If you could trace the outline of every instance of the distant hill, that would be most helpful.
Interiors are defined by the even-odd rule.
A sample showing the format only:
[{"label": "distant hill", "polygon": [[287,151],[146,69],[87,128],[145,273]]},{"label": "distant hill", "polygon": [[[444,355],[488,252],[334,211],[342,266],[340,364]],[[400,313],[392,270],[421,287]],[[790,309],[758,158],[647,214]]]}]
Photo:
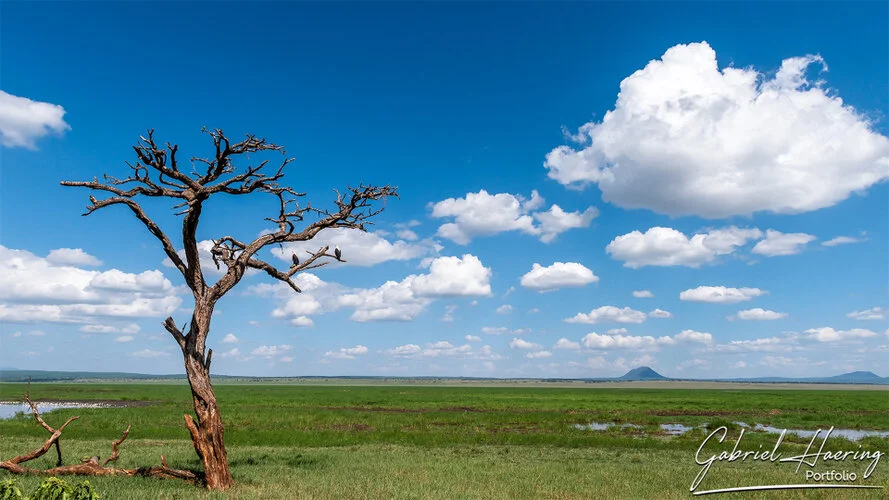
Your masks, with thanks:
[{"label": "distant hill", "polygon": [[772,383],[815,383],[838,384],[859,384],[882,385],[889,385],[889,377],[880,377],[872,372],[868,371],[856,371],[834,376],[824,377],[806,377],[798,378],[776,377],[742,378],[725,380],[735,382]]},{"label": "distant hill", "polygon": [[133,373],[117,372],[78,372],[56,371],[5,369],[0,369],[0,381],[7,382],[27,382],[29,379],[35,382],[79,380],[90,379],[130,379],[143,380],[166,379],[184,379],[186,375],[154,375]]},{"label": "distant hill", "polygon": [[[677,381],[757,383],[804,383],[837,384],[889,385],[889,377],[881,377],[869,371],[858,371],[827,377],[809,377],[803,378],[769,377],[722,379],[682,379],[665,377],[649,367],[643,366],[631,370],[624,375],[616,378],[545,379],[550,382],[581,380],[586,382],[651,381],[670,380]],[[26,382],[30,379],[35,382],[99,380],[170,380],[185,381],[185,374],[156,375],[120,372],[76,372],[8,369],[4,368],[0,370],[0,382]],[[291,380],[365,380],[370,379],[394,381],[403,380],[432,380],[436,381],[459,380],[524,380],[529,381],[541,379],[501,379],[477,377],[418,376],[413,377],[373,376],[305,376],[283,377],[264,377],[213,375],[214,379],[242,380],[259,383],[271,381],[284,382]]]},{"label": "distant hill", "polygon": [[649,367],[643,366],[631,370],[621,377],[616,380],[634,381],[661,380],[668,380],[667,378],[661,375]]}]

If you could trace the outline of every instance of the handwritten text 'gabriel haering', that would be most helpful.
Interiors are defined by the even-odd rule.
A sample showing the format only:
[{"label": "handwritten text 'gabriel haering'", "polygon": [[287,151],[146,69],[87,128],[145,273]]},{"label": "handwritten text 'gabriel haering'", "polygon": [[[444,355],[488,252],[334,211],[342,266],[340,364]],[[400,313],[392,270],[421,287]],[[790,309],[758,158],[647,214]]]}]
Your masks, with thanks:
[{"label": "handwritten text 'gabriel haering'", "polygon": [[[870,477],[884,453],[880,451],[859,450],[855,451],[824,451],[826,443],[834,427],[827,430],[817,452],[811,452],[822,430],[817,429],[804,454],[791,457],[782,458],[778,450],[787,432],[785,428],[780,434],[772,450],[762,450],[762,444],[757,451],[745,451],[739,448],[745,432],[742,428],[732,452],[724,451],[705,458],[703,450],[709,441],[718,435],[718,443],[723,443],[727,436],[727,427],[722,426],[710,433],[697,450],[695,460],[702,468],[692,483],[690,491],[700,494],[735,491],[770,489],[792,489],[833,487],[854,488],[881,488],[877,486],[841,485],[834,484],[828,485],[809,484],[797,485],[767,485],[704,491],[695,491],[706,476],[714,462],[756,461],[781,462],[797,462],[796,473],[804,464],[813,469],[821,458],[825,461],[844,462],[848,460],[863,462],[869,461],[861,479]],[[854,481],[858,476],[854,473],[824,475],[807,471],[807,479],[814,479],[818,481],[821,477],[849,481]]]}]

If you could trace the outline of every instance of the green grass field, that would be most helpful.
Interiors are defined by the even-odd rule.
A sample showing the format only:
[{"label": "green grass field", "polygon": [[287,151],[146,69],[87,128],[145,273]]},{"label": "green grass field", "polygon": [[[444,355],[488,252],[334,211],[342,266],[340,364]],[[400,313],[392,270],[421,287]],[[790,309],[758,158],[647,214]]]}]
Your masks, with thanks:
[{"label": "green grass field", "polygon": [[[402,385],[269,385],[222,383],[216,386],[226,428],[226,441],[237,488],[226,494],[209,494],[175,481],[123,478],[90,478],[103,498],[527,498],[690,498],[689,486],[701,467],[695,463],[695,454],[708,432],[699,429],[680,436],[666,436],[658,424],[730,426],[730,441],[705,447],[706,456],[732,448],[740,430],[735,421],[795,429],[841,428],[889,430],[889,391],[821,390],[615,388],[598,386],[557,388]],[[30,389],[34,400],[107,400],[139,402],[138,407],[58,410],[45,416],[50,425],[59,425],[72,414],[82,417],[66,429],[61,441],[66,463],[96,454],[108,456],[111,444],[129,424],[133,426],[118,463],[122,468],[157,464],[163,452],[172,467],[198,468],[181,415],[191,411],[190,394],[186,384],[136,383],[34,383]],[[747,461],[715,464],[698,490],[765,484],[805,484],[804,467],[796,474],[796,464]],[[0,421],[0,460],[40,447],[48,435],[28,416]],[[889,498],[885,490],[808,490],[731,494],[725,496],[740,498]],[[854,443],[831,436],[826,450],[889,452],[886,439],[873,437]],[[773,448],[777,435],[747,431],[738,449],[754,451]],[[883,457],[870,478],[853,484],[889,486],[889,458]],[[847,470],[863,475],[865,462],[819,462],[814,471]],[[786,458],[803,452],[811,439],[787,436],[780,450]],[[6,382],[0,386],[0,400],[20,400],[26,385]],[[640,427],[613,427],[604,431],[578,430],[573,426],[595,422],[631,423]],[[30,491],[40,482],[38,478],[16,477],[21,488]],[[52,467],[52,451],[31,466]],[[14,477],[0,470],[0,480]]]}]

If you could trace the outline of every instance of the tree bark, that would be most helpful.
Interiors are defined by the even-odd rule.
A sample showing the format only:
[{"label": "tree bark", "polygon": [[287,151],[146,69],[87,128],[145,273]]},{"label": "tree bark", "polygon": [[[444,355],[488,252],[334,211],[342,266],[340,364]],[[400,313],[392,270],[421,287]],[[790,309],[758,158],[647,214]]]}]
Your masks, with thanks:
[{"label": "tree bark", "polygon": [[214,391],[212,387],[209,371],[212,349],[204,361],[204,341],[209,330],[210,318],[212,314],[212,306],[203,307],[198,303],[196,307],[191,330],[186,340],[183,351],[187,377],[191,388],[197,421],[190,415],[184,415],[185,424],[190,433],[194,448],[204,467],[206,487],[212,490],[226,490],[235,484],[230,472],[224,441],[224,430]]}]

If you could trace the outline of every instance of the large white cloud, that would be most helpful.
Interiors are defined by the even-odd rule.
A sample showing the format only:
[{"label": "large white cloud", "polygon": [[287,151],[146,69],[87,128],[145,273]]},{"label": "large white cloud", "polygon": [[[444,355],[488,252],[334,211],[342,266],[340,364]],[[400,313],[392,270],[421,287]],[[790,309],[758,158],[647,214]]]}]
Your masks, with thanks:
[{"label": "large white cloud", "polygon": [[716,260],[718,256],[730,254],[748,242],[762,237],[762,232],[756,228],[744,229],[732,226],[696,234],[689,238],[681,232],[671,228],[661,227],[653,227],[643,233],[636,231],[617,237],[606,247],[606,251],[614,259],[624,261],[624,266],[636,269],[645,266],[674,266],[681,265],[695,268]]},{"label": "large white cloud", "polygon": [[[301,260],[308,256],[307,252],[314,252],[326,245],[332,248],[339,246],[347,265],[372,266],[383,262],[412,260],[437,254],[442,247],[431,240],[409,242],[404,240],[416,240],[416,236],[412,231],[402,232],[399,237],[407,236],[407,238],[391,242],[384,237],[386,233],[376,232],[367,232],[356,229],[342,228],[329,228],[321,231],[311,241],[284,243],[283,248],[275,247],[271,249],[272,254],[289,264],[294,252]],[[339,264],[332,261],[330,265]]]},{"label": "large white cloud", "polygon": [[773,78],[750,68],[718,67],[716,53],[706,42],[675,46],[622,81],[614,108],[606,113],[601,122],[585,123],[573,139],[583,142],[580,149],[562,145],[547,154],[545,164],[550,177],[565,185],[599,184],[603,199],[624,208],[642,208],[673,216],[696,215],[705,218],[721,218],[763,211],[797,213],[828,207],[889,177],[889,139],[873,131],[871,122],[833,93],[807,80],[805,71],[815,63],[828,70],[820,56],[786,58]]},{"label": "large white cloud", "polygon": [[449,297],[485,296],[491,294],[490,281],[491,272],[475,255],[467,254],[461,257],[438,257],[429,264],[429,273],[409,276],[399,281],[390,280],[375,288],[348,288],[338,284],[325,282],[312,273],[300,273],[293,279],[303,292],[297,294],[284,283],[253,285],[247,291],[255,295],[276,297],[281,303],[271,312],[273,317],[289,320],[295,326],[311,326],[313,322],[310,316],[334,311],[344,307],[354,309],[350,319],[358,322],[381,321],[411,321],[426,309],[435,299]]},{"label": "large white cloud", "polygon": [[765,239],[761,240],[753,247],[752,252],[758,254],[771,257],[778,256],[794,255],[800,253],[808,243],[817,239],[815,236],[803,233],[783,233],[770,229],[767,230]]},{"label": "large white cloud", "polygon": [[630,323],[643,323],[647,317],[646,313],[632,309],[628,307],[620,308],[613,306],[602,306],[593,310],[589,313],[577,313],[574,317],[563,320],[569,323],[594,324],[607,322]]},{"label": "large white cloud", "polygon": [[546,292],[568,287],[581,287],[591,283],[595,283],[600,280],[592,271],[581,264],[572,262],[556,262],[549,266],[544,267],[537,263],[532,264],[532,269],[521,278],[521,284],[525,287],[541,292]]},{"label": "large white cloud", "polygon": [[567,212],[557,205],[552,205],[549,210],[534,212],[543,205],[544,199],[534,190],[530,199],[507,193],[489,194],[485,189],[475,193],[467,193],[463,198],[451,198],[429,204],[434,218],[453,218],[453,222],[445,223],[438,228],[437,235],[464,246],[474,238],[480,236],[488,236],[509,231],[517,231],[536,236],[546,243],[552,242],[559,234],[573,228],[587,227],[598,214],[598,210],[591,206],[583,212]]},{"label": "large white cloud", "polygon": [[65,264],[53,264],[49,258],[41,258],[27,251],[11,249],[0,246],[0,321],[36,321],[94,323],[98,317],[157,317],[172,314],[182,302],[171,282],[158,270],[145,271],[138,274],[128,273],[115,269],[106,271],[86,270],[68,264],[70,259],[61,259]]},{"label": "large white cloud", "polygon": [[721,303],[735,303],[749,300],[767,293],[759,288],[731,288],[723,286],[700,286],[694,289],[691,289],[680,292],[680,300],[698,302]]},{"label": "large white cloud", "polygon": [[36,101],[23,97],[16,96],[0,90],[0,142],[7,147],[24,147],[30,149],[35,149],[35,141],[51,132],[61,133],[71,128],[64,120],[65,111],[62,106],[49,103]]}]

